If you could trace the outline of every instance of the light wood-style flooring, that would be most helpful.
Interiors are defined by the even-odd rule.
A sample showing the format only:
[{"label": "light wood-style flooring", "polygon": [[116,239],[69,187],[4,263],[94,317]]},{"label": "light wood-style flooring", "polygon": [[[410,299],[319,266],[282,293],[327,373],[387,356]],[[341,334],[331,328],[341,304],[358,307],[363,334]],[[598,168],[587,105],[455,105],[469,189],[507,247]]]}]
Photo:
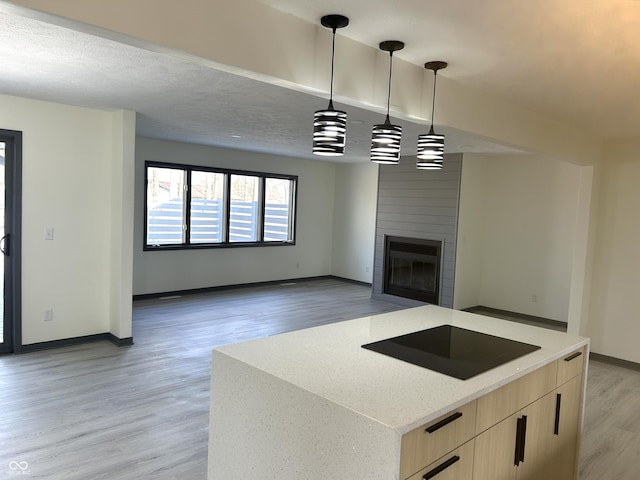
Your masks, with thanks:
[{"label": "light wood-style flooring", "polygon": [[[134,301],[134,346],[117,348],[106,341],[14,356],[0,357],[0,480],[17,478],[75,480],[206,479],[208,430],[210,355],[212,347],[287,331],[401,309],[398,305],[371,299],[369,288],[332,279],[324,279],[309,282],[238,289],[162,300]],[[640,372],[591,361],[580,480],[628,480],[640,478]]]},{"label": "light wood-style flooring", "polygon": [[581,450],[580,473],[579,480],[633,480],[640,479],[640,372],[598,361],[590,360],[589,365],[586,405],[586,411]]}]

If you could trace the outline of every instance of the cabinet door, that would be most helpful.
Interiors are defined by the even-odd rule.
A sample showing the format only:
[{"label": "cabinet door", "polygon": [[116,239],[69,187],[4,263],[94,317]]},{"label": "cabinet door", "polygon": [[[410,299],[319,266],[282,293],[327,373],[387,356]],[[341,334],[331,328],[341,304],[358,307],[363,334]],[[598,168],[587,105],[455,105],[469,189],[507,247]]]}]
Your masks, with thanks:
[{"label": "cabinet door", "polygon": [[517,469],[515,464],[516,442],[519,414],[514,414],[485,431],[476,437],[475,442],[474,467],[473,480],[515,480]]},{"label": "cabinet door", "polygon": [[476,454],[474,460],[474,480],[537,480],[546,479],[561,480],[552,471],[551,453],[553,446],[551,440],[554,428],[556,400],[555,391],[546,395],[500,423],[481,434],[476,439]]},{"label": "cabinet door", "polygon": [[526,419],[526,430],[524,434],[524,442],[522,453],[517,471],[517,480],[535,480],[546,479],[561,480],[550,470],[552,445],[551,441],[554,427],[556,400],[555,392],[551,392],[520,411],[520,418]]},{"label": "cabinet door", "polygon": [[551,437],[550,477],[559,480],[575,480],[577,473],[577,459],[579,440],[582,388],[582,374],[557,388],[555,393],[556,407],[556,412],[554,420],[554,431]]},{"label": "cabinet door", "polygon": [[[477,400],[476,437],[474,461],[474,480],[576,480],[582,403],[582,377],[581,372],[585,349],[581,349],[561,360],[544,367]],[[495,419],[504,418],[508,411],[515,413],[494,425]],[[553,391],[556,379],[565,380]]]}]

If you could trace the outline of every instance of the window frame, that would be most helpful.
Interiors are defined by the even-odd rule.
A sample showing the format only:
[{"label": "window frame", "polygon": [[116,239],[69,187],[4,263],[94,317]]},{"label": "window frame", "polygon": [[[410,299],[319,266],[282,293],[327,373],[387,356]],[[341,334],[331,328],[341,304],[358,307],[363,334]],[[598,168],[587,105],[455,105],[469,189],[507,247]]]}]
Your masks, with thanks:
[{"label": "window frame", "polygon": [[[158,251],[204,249],[260,247],[292,245],[296,245],[298,176],[272,173],[183,164],[178,163],[146,160],[144,164],[144,170],[143,251]],[[183,235],[184,243],[162,244],[155,245],[147,243],[148,233],[148,192],[149,168],[179,169],[185,172],[184,214]],[[191,230],[192,226],[191,209],[192,175],[193,171],[225,174],[222,204],[222,241],[215,243],[191,243]],[[231,175],[251,176],[259,178],[258,185],[258,201],[256,217],[258,240],[248,242],[230,241],[231,197]],[[288,217],[288,229],[290,240],[278,241],[264,241],[266,202],[266,178],[289,180],[292,186],[289,198],[291,212]]]}]

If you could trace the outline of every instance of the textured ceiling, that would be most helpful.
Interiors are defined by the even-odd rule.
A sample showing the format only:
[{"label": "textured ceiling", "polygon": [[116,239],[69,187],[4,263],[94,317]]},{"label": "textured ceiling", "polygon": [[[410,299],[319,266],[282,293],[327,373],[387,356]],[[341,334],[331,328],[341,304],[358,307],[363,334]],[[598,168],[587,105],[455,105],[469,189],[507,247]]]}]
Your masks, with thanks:
[{"label": "textured ceiling", "polygon": [[338,13],[348,16],[352,22],[339,33],[372,47],[387,39],[403,40],[407,46],[397,56],[418,65],[431,60],[446,60],[450,65],[441,75],[475,89],[485,91],[607,138],[636,137],[640,129],[640,103],[637,99],[637,91],[640,84],[640,0],[539,0],[532,2],[513,0],[448,0],[444,1],[418,0],[373,1],[368,0],[260,0],[266,4],[314,22],[327,13]]},{"label": "textured ceiling", "polygon": [[[314,23],[325,13],[339,13],[349,16],[352,23],[339,33],[375,48],[381,40],[396,39],[406,42],[406,48],[395,55],[417,65],[436,59],[449,61],[448,69],[439,74],[477,91],[484,91],[606,138],[637,137],[640,130],[640,102],[636,100],[640,74],[640,0],[539,0],[535,2],[496,0],[473,2],[466,0],[348,0],[259,0],[271,6]],[[105,109],[129,109],[138,112],[138,135],[317,159],[310,154],[311,113],[327,103],[322,98],[216,70],[212,66],[124,44],[0,11],[0,93]],[[327,159],[334,161],[368,161],[370,126],[380,121],[380,114],[349,106],[348,155]],[[451,129],[441,129],[447,136],[447,152],[511,152],[516,151]],[[423,126],[400,120],[408,137],[414,138],[425,130]],[[403,141],[403,154],[415,154],[415,147]]]},{"label": "textured ceiling", "polygon": [[[312,119],[314,110],[327,107],[325,99],[217,70],[203,64],[143,49],[58,26],[0,11],[0,55],[3,61],[0,76],[0,93],[17,96],[110,110],[127,109],[138,112],[137,133],[142,136],[257,151],[319,160],[311,152]],[[343,157],[332,157],[325,160],[343,162],[369,161],[371,125],[383,121],[379,113],[336,104],[336,107],[348,108],[350,121],[347,140],[347,154]],[[485,141],[451,129],[440,129],[447,137],[447,152],[508,153],[518,150]],[[397,120],[405,129],[405,138],[415,138],[425,130],[425,126]],[[402,154],[415,154],[415,146],[404,141]]]}]

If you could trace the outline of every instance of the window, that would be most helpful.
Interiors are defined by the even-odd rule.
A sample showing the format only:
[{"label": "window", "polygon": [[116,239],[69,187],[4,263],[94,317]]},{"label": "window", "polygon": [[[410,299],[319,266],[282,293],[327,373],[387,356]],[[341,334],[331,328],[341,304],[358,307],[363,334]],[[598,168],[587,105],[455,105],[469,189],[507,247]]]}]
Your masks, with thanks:
[{"label": "window", "polygon": [[229,238],[230,242],[253,242],[257,241],[259,235],[258,230],[258,223],[259,177],[234,174],[232,174],[230,188],[230,208],[229,231]]},{"label": "window", "polygon": [[184,201],[185,171],[171,168],[149,167],[147,173],[147,244],[184,244],[185,205]]},{"label": "window", "polygon": [[224,194],[224,174],[213,172],[191,171],[190,218],[190,243],[195,244],[218,243],[223,242]]},{"label": "window", "polygon": [[265,204],[264,227],[264,241],[285,241],[290,236],[291,226],[291,208],[292,204],[288,201],[292,196],[292,191],[293,185],[290,180],[278,178],[266,178],[265,183]]},{"label": "window", "polygon": [[297,177],[293,176],[237,171],[154,162],[146,162],[145,229],[144,250],[293,244]]}]

